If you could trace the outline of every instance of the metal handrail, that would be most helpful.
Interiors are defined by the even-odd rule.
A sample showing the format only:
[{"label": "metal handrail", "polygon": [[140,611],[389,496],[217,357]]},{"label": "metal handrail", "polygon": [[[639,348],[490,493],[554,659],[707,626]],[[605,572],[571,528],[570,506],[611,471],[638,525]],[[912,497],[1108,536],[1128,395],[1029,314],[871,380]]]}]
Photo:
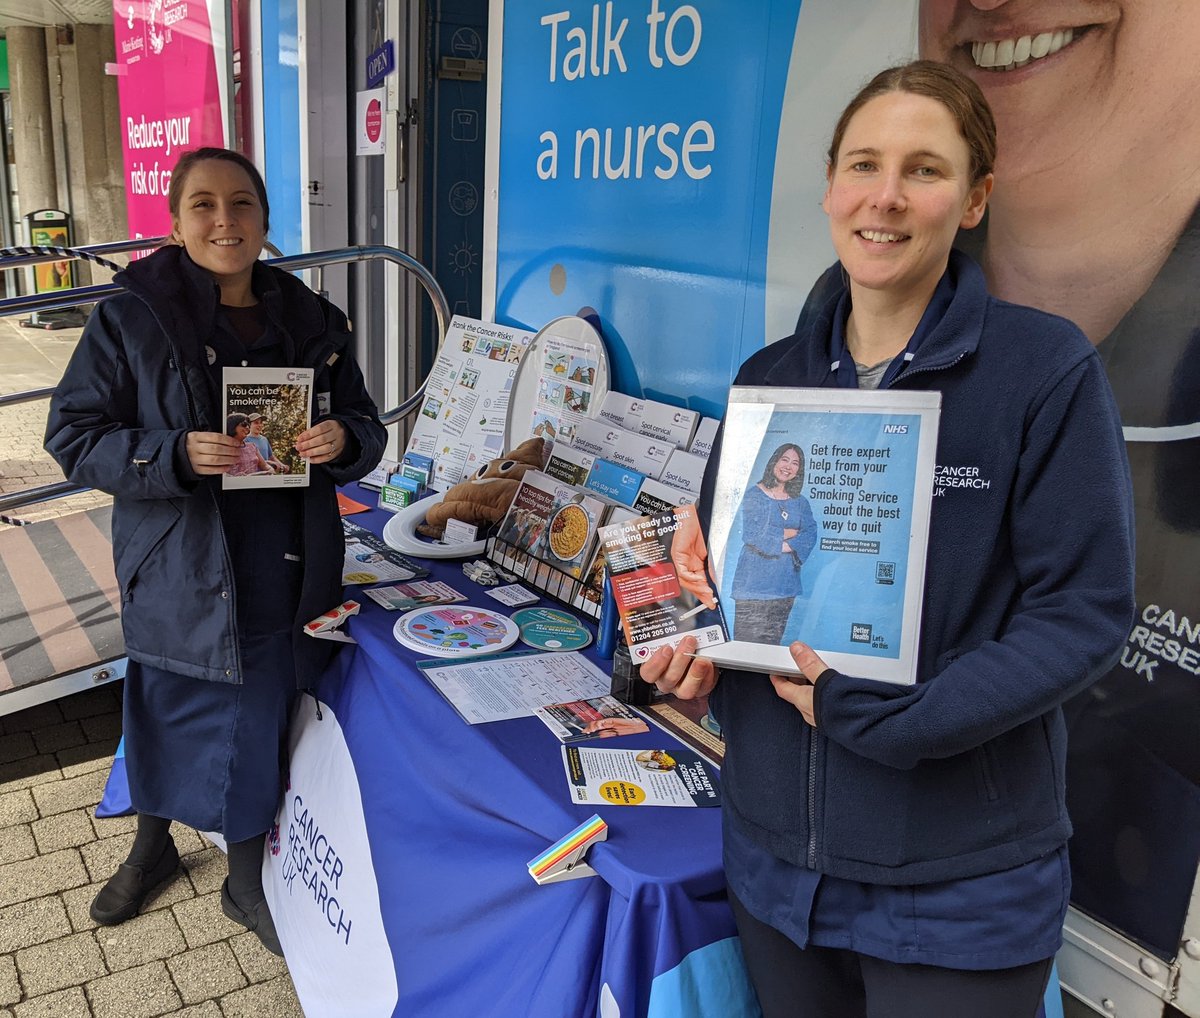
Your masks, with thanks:
[{"label": "metal handrail", "polygon": [[0,407],[36,401],[47,398],[55,391],[54,386],[40,389],[27,390],[7,395],[0,395]]},{"label": "metal handrail", "polygon": [[[425,289],[433,305],[438,327],[437,350],[441,349],[449,326],[450,309],[443,291],[430,271],[406,253],[384,245],[370,245],[268,259],[265,263],[286,271],[295,271],[327,265],[378,259],[387,260],[414,274]],[[121,293],[124,288],[110,283],[51,294],[26,295],[0,300],[0,317],[31,311],[52,310],[100,300]],[[86,491],[91,489],[64,481],[28,489],[0,497],[0,514],[32,504]],[[389,426],[405,418],[421,404],[428,381],[426,377],[415,391],[395,408],[379,415],[383,425]],[[0,406],[47,397],[54,392],[53,388],[22,392],[0,398]],[[75,295],[63,300],[64,293]]]},{"label": "metal handrail", "polygon": [[[148,238],[141,238],[87,245],[72,245],[64,250],[99,256],[142,250],[151,250],[160,246],[170,240],[168,235]],[[64,260],[60,254],[15,254],[0,257],[0,271],[4,271],[52,261]],[[264,248],[274,257],[284,257],[281,251],[268,241],[264,241]],[[74,256],[66,260],[74,260],[79,256]]]}]

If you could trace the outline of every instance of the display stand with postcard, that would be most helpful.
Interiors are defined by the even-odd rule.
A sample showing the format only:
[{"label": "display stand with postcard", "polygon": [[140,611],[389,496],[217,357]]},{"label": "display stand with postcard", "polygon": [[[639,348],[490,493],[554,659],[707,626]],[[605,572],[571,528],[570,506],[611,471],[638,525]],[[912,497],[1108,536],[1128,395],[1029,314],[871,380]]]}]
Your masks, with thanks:
[{"label": "display stand with postcard", "polygon": [[430,372],[420,412],[415,418],[405,460],[422,457],[429,469],[427,484],[438,492],[446,490],[504,451],[510,399],[517,371],[534,334],[519,329],[454,315],[436,360]]},{"label": "display stand with postcard", "polygon": [[[915,682],[941,393],[894,390],[797,389],[733,387],[730,393],[707,542],[731,632],[731,641],[699,652],[719,664],[754,671],[798,674],[787,644],[801,638],[831,667],[858,676],[902,684]],[[778,644],[749,641],[738,634],[756,630],[762,594],[745,594],[770,576],[770,598],[793,601]],[[806,558],[795,551],[809,520],[816,531]],[[790,465],[786,483],[773,465],[785,457]]]}]

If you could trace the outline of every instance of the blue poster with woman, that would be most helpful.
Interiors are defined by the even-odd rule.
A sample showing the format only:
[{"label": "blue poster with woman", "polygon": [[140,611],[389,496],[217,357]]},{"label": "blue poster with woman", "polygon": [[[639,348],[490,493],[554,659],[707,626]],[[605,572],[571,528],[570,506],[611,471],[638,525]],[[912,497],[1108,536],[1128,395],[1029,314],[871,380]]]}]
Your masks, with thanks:
[{"label": "blue poster with woman", "polygon": [[862,392],[857,390],[732,388],[709,526],[710,552],[732,629],[730,645],[705,649],[703,655],[735,665],[740,655],[768,656],[772,667],[787,667],[786,646],[798,639],[884,681],[911,683],[912,653],[920,617],[929,512],[937,486],[933,458],[937,432],[938,400],[898,391]]},{"label": "blue poster with woman", "polygon": [[730,593],[735,602],[733,626],[735,638],[757,643],[781,644],[795,600],[803,593],[802,568],[817,542],[817,528],[808,499],[804,497],[805,461],[802,447],[787,441],[772,451],[759,480],[747,490],[741,506],[742,547],[734,572]]}]

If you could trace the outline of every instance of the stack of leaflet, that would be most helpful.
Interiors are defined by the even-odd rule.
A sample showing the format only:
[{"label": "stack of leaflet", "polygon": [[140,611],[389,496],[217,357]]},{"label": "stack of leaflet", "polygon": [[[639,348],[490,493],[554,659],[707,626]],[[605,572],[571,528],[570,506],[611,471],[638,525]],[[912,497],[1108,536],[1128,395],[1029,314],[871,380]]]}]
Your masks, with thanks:
[{"label": "stack of leaflet", "polygon": [[604,559],[596,535],[599,528],[695,503],[718,422],[672,405],[607,393],[599,419],[578,419],[569,441],[557,441],[544,471],[527,472],[495,537],[489,541],[488,557],[538,590],[594,617],[599,613]]},{"label": "stack of leaflet", "polygon": [[695,412],[666,404],[609,392],[602,405],[600,419],[579,422],[568,446],[557,444],[545,471],[561,481],[590,489],[640,514],[658,512],[677,505],[694,503],[699,494],[704,471],[718,423]]},{"label": "stack of leaflet", "polygon": [[598,615],[600,599],[600,567],[596,561],[597,529],[609,521],[613,510],[628,511],[595,493],[556,479],[540,471],[532,470],[525,474],[506,515],[488,546],[488,557],[502,568],[516,575],[530,586],[593,616]]}]

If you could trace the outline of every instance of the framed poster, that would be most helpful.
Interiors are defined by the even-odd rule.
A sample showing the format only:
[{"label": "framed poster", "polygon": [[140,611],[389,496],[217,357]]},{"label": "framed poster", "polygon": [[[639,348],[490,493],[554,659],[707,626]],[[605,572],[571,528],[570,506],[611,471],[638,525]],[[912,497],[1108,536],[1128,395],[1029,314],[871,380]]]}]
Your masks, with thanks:
[{"label": "framed poster", "polygon": [[733,387],[730,396],[709,530],[709,549],[731,636],[730,642],[698,652],[720,664],[756,671],[798,674],[787,648],[796,639],[809,644],[832,668],[858,676],[904,684],[914,682],[920,624],[941,394],[928,392]]}]

